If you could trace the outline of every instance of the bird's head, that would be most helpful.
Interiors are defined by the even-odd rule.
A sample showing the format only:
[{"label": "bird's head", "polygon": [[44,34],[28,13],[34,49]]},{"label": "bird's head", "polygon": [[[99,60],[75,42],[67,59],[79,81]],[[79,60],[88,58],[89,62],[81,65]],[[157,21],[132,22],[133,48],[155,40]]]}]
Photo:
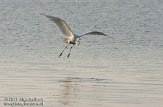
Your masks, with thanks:
[{"label": "bird's head", "polygon": [[76,45],[78,45],[79,47],[80,43],[81,38],[77,38],[76,41]]}]

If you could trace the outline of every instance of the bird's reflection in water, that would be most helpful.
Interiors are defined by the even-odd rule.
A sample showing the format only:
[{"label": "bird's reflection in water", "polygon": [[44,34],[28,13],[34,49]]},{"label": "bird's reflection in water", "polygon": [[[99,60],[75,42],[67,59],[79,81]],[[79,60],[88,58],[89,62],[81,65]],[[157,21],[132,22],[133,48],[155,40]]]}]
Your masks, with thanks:
[{"label": "bird's reflection in water", "polygon": [[74,96],[75,98],[75,94],[77,91],[77,83],[79,79],[78,78],[66,77],[68,78],[64,78],[66,79],[62,81],[59,81],[63,83],[62,86],[63,84],[62,88],[63,87],[62,93],[62,97],[60,101],[60,103],[65,104],[63,105],[71,106],[75,103],[78,103],[76,102],[75,101]]}]

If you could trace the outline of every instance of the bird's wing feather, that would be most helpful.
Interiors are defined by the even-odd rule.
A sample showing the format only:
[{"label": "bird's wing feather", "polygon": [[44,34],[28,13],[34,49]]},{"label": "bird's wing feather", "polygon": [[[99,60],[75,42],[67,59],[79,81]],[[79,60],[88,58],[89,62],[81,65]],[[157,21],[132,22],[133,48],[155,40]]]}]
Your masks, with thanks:
[{"label": "bird's wing feather", "polygon": [[65,21],[57,17],[49,16],[50,15],[40,14],[46,16],[47,18],[56,23],[59,28],[62,32],[64,34],[67,36],[72,36],[73,34],[73,33]]},{"label": "bird's wing feather", "polygon": [[87,35],[101,35],[106,36],[112,38],[112,37],[105,34],[101,32],[95,31],[91,31],[93,32],[90,32],[83,34],[78,37],[81,37]]}]

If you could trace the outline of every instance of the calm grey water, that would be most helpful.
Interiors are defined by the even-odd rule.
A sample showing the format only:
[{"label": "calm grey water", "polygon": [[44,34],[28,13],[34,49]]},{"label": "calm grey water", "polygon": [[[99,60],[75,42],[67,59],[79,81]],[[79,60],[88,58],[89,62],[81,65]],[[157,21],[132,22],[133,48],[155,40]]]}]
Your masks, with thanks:
[{"label": "calm grey water", "polygon": [[[163,25],[163,1],[159,0],[92,0],[41,0],[0,0],[0,84],[0,107],[12,107],[4,105],[5,99],[10,97],[13,98],[42,98],[44,103],[43,107],[163,107]],[[69,59],[66,58],[70,48],[63,54],[62,58],[58,58],[58,56],[64,47],[65,45],[62,40],[64,36],[54,23],[49,22],[45,17],[39,14],[42,13],[63,18],[69,24],[74,33],[82,34],[82,33],[94,30],[101,31],[115,38],[114,41],[109,38],[97,36],[86,36],[82,38],[80,46],[75,46]]]}]

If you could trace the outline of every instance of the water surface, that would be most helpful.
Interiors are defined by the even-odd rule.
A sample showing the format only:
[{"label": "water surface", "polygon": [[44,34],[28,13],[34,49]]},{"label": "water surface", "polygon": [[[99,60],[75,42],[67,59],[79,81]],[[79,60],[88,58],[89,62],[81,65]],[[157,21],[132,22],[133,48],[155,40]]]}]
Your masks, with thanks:
[{"label": "water surface", "polygon": [[[163,23],[162,19],[163,15],[163,2],[158,0],[139,0],[135,1],[125,0],[103,0],[99,1],[95,0],[76,1],[72,0],[68,1],[48,0],[30,0],[26,1],[18,0],[0,0],[0,44],[1,48],[0,53],[0,106],[4,107],[4,101],[6,97],[19,97],[27,98],[32,97],[43,98],[44,102],[44,107],[106,107],[161,107],[163,106],[163,55]],[[58,58],[58,56],[64,47],[63,39],[64,35],[60,31],[55,24],[51,23],[44,17],[39,14],[42,13],[63,18],[69,24],[74,33],[81,33],[93,30],[101,31],[115,38],[115,42],[109,38],[97,36],[87,36],[82,38],[80,46],[75,46],[69,59],[66,58],[70,48],[63,54],[62,58]]]}]

